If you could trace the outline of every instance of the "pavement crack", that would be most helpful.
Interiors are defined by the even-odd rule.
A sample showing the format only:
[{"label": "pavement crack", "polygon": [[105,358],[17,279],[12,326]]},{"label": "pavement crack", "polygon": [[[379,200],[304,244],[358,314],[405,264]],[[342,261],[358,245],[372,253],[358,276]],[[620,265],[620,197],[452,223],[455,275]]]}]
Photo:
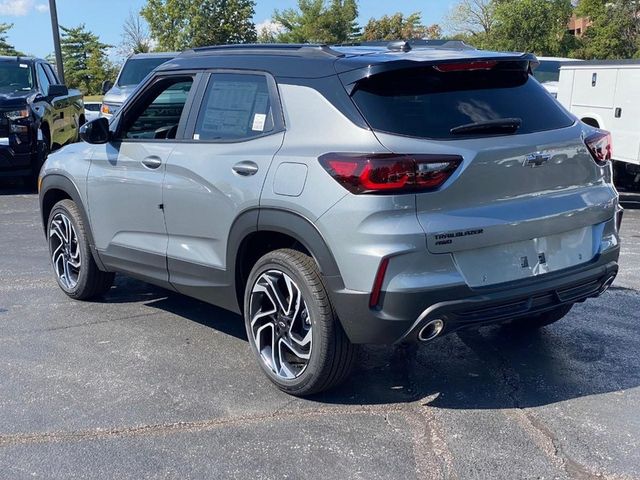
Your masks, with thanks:
[{"label": "pavement crack", "polygon": [[148,313],[132,315],[112,319],[104,320],[99,320],[91,322],[87,322],[76,324],[59,326],[57,327],[52,327],[41,329],[37,329],[20,332],[22,334],[44,333],[84,327],[98,325],[108,323],[120,322],[134,319],[147,317],[157,315],[157,312],[151,312],[153,313]]},{"label": "pavement crack", "polygon": [[434,408],[418,404],[414,404],[405,414],[407,423],[413,432],[412,442],[416,473],[416,479],[449,479],[454,480],[458,478],[454,468],[453,455],[448,447],[445,436],[436,417]]},{"label": "pavement crack", "polygon": [[257,414],[242,415],[231,417],[210,419],[199,421],[175,422],[125,427],[101,428],[63,432],[23,433],[0,435],[0,448],[15,445],[72,442],[127,437],[161,435],[176,433],[188,433],[212,430],[222,428],[277,420],[300,419],[330,415],[374,414],[384,417],[390,412],[401,412],[409,410],[406,404],[396,405],[391,404],[387,405],[363,406],[354,406],[305,409]]},{"label": "pavement crack", "polygon": [[507,414],[517,421],[521,427],[525,430],[535,443],[545,454],[560,470],[564,471],[568,478],[575,480],[594,480],[608,478],[605,474],[593,472],[590,468],[574,460],[566,454],[561,443],[556,437],[549,427],[542,422],[539,418],[523,408],[511,412],[511,415]]}]

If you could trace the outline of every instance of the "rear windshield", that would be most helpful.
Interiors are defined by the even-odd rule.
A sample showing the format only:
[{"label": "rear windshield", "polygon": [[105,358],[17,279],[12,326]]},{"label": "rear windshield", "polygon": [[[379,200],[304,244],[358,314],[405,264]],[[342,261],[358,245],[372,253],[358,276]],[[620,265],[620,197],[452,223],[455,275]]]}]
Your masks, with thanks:
[{"label": "rear windshield", "polygon": [[118,79],[118,86],[124,86],[137,85],[153,70],[160,65],[170,60],[173,57],[152,57],[150,58],[134,58],[127,60]]},{"label": "rear windshield", "polygon": [[352,94],[352,98],[370,125],[376,130],[413,137],[439,139],[452,139],[467,136],[480,136],[488,134],[480,131],[463,135],[451,133],[451,129],[464,125],[506,119],[520,119],[520,125],[515,133],[523,134],[571,126],[574,120],[557,104],[540,84],[527,73],[526,62],[501,62],[489,69],[444,71],[439,71],[433,66],[394,71],[373,76],[359,82]]}]

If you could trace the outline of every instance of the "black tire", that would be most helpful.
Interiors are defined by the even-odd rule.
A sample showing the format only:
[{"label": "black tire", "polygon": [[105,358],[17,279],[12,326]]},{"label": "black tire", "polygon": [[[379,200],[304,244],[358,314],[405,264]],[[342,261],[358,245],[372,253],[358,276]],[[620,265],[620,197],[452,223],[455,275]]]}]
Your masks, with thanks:
[{"label": "black tire", "polygon": [[[85,226],[77,206],[72,200],[66,199],[55,204],[50,213],[47,225],[47,237],[49,245],[50,257],[58,285],[69,297],[79,300],[88,300],[102,295],[112,287],[115,273],[101,271],[96,264],[91,253]],[[60,236],[52,232],[55,228],[54,221],[58,222],[65,217],[69,219],[77,240],[74,244],[75,253],[79,253],[80,264],[74,276],[74,282],[67,282],[58,274],[59,264],[54,263],[54,258],[59,258],[60,254],[54,257],[57,242]]]},{"label": "black tire", "polygon": [[566,304],[549,311],[536,315],[532,317],[512,322],[506,325],[510,328],[515,328],[523,330],[527,330],[538,329],[559,321],[567,315],[574,304]]},{"label": "black tire", "polygon": [[[316,263],[310,256],[292,249],[280,249],[267,254],[258,260],[250,273],[245,291],[244,306],[244,318],[251,349],[256,357],[261,368],[272,382],[281,390],[294,396],[305,396],[324,391],[337,385],[346,379],[351,372],[357,356],[357,346],[352,344],[347,337],[340,323],[330,299]],[[283,273],[297,286],[302,305],[307,307],[300,315],[310,326],[312,334],[309,357],[301,372],[295,378],[285,379],[272,370],[260,354],[252,330],[252,292],[258,281],[275,272]],[[271,318],[276,318],[275,315],[266,317],[265,323],[271,323]],[[259,298],[254,296],[254,310]],[[291,335],[291,327],[288,333],[282,335]],[[294,313],[292,323],[296,322]]]}]

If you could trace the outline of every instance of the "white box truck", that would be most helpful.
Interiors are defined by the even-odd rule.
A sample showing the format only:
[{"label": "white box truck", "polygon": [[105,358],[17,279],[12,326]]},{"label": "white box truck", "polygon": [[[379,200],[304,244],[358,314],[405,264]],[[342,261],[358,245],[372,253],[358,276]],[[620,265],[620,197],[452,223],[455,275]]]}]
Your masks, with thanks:
[{"label": "white box truck", "polygon": [[560,71],[557,99],[562,105],[587,124],[610,131],[612,135],[613,147],[614,171],[617,186],[640,189],[640,60],[618,60],[616,61],[591,61],[563,64]]}]

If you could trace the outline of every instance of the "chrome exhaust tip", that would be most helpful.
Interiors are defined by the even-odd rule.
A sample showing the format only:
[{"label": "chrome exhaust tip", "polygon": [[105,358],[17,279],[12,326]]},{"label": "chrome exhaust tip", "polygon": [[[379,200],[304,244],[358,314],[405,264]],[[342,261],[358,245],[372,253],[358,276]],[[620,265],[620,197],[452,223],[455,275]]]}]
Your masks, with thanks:
[{"label": "chrome exhaust tip", "polygon": [[612,274],[604,281],[602,286],[599,292],[599,295],[601,295],[607,291],[611,286],[616,278],[616,274]]},{"label": "chrome exhaust tip", "polygon": [[444,321],[441,319],[434,319],[425,324],[420,330],[418,334],[418,339],[422,342],[427,342],[437,337],[444,329]]}]

